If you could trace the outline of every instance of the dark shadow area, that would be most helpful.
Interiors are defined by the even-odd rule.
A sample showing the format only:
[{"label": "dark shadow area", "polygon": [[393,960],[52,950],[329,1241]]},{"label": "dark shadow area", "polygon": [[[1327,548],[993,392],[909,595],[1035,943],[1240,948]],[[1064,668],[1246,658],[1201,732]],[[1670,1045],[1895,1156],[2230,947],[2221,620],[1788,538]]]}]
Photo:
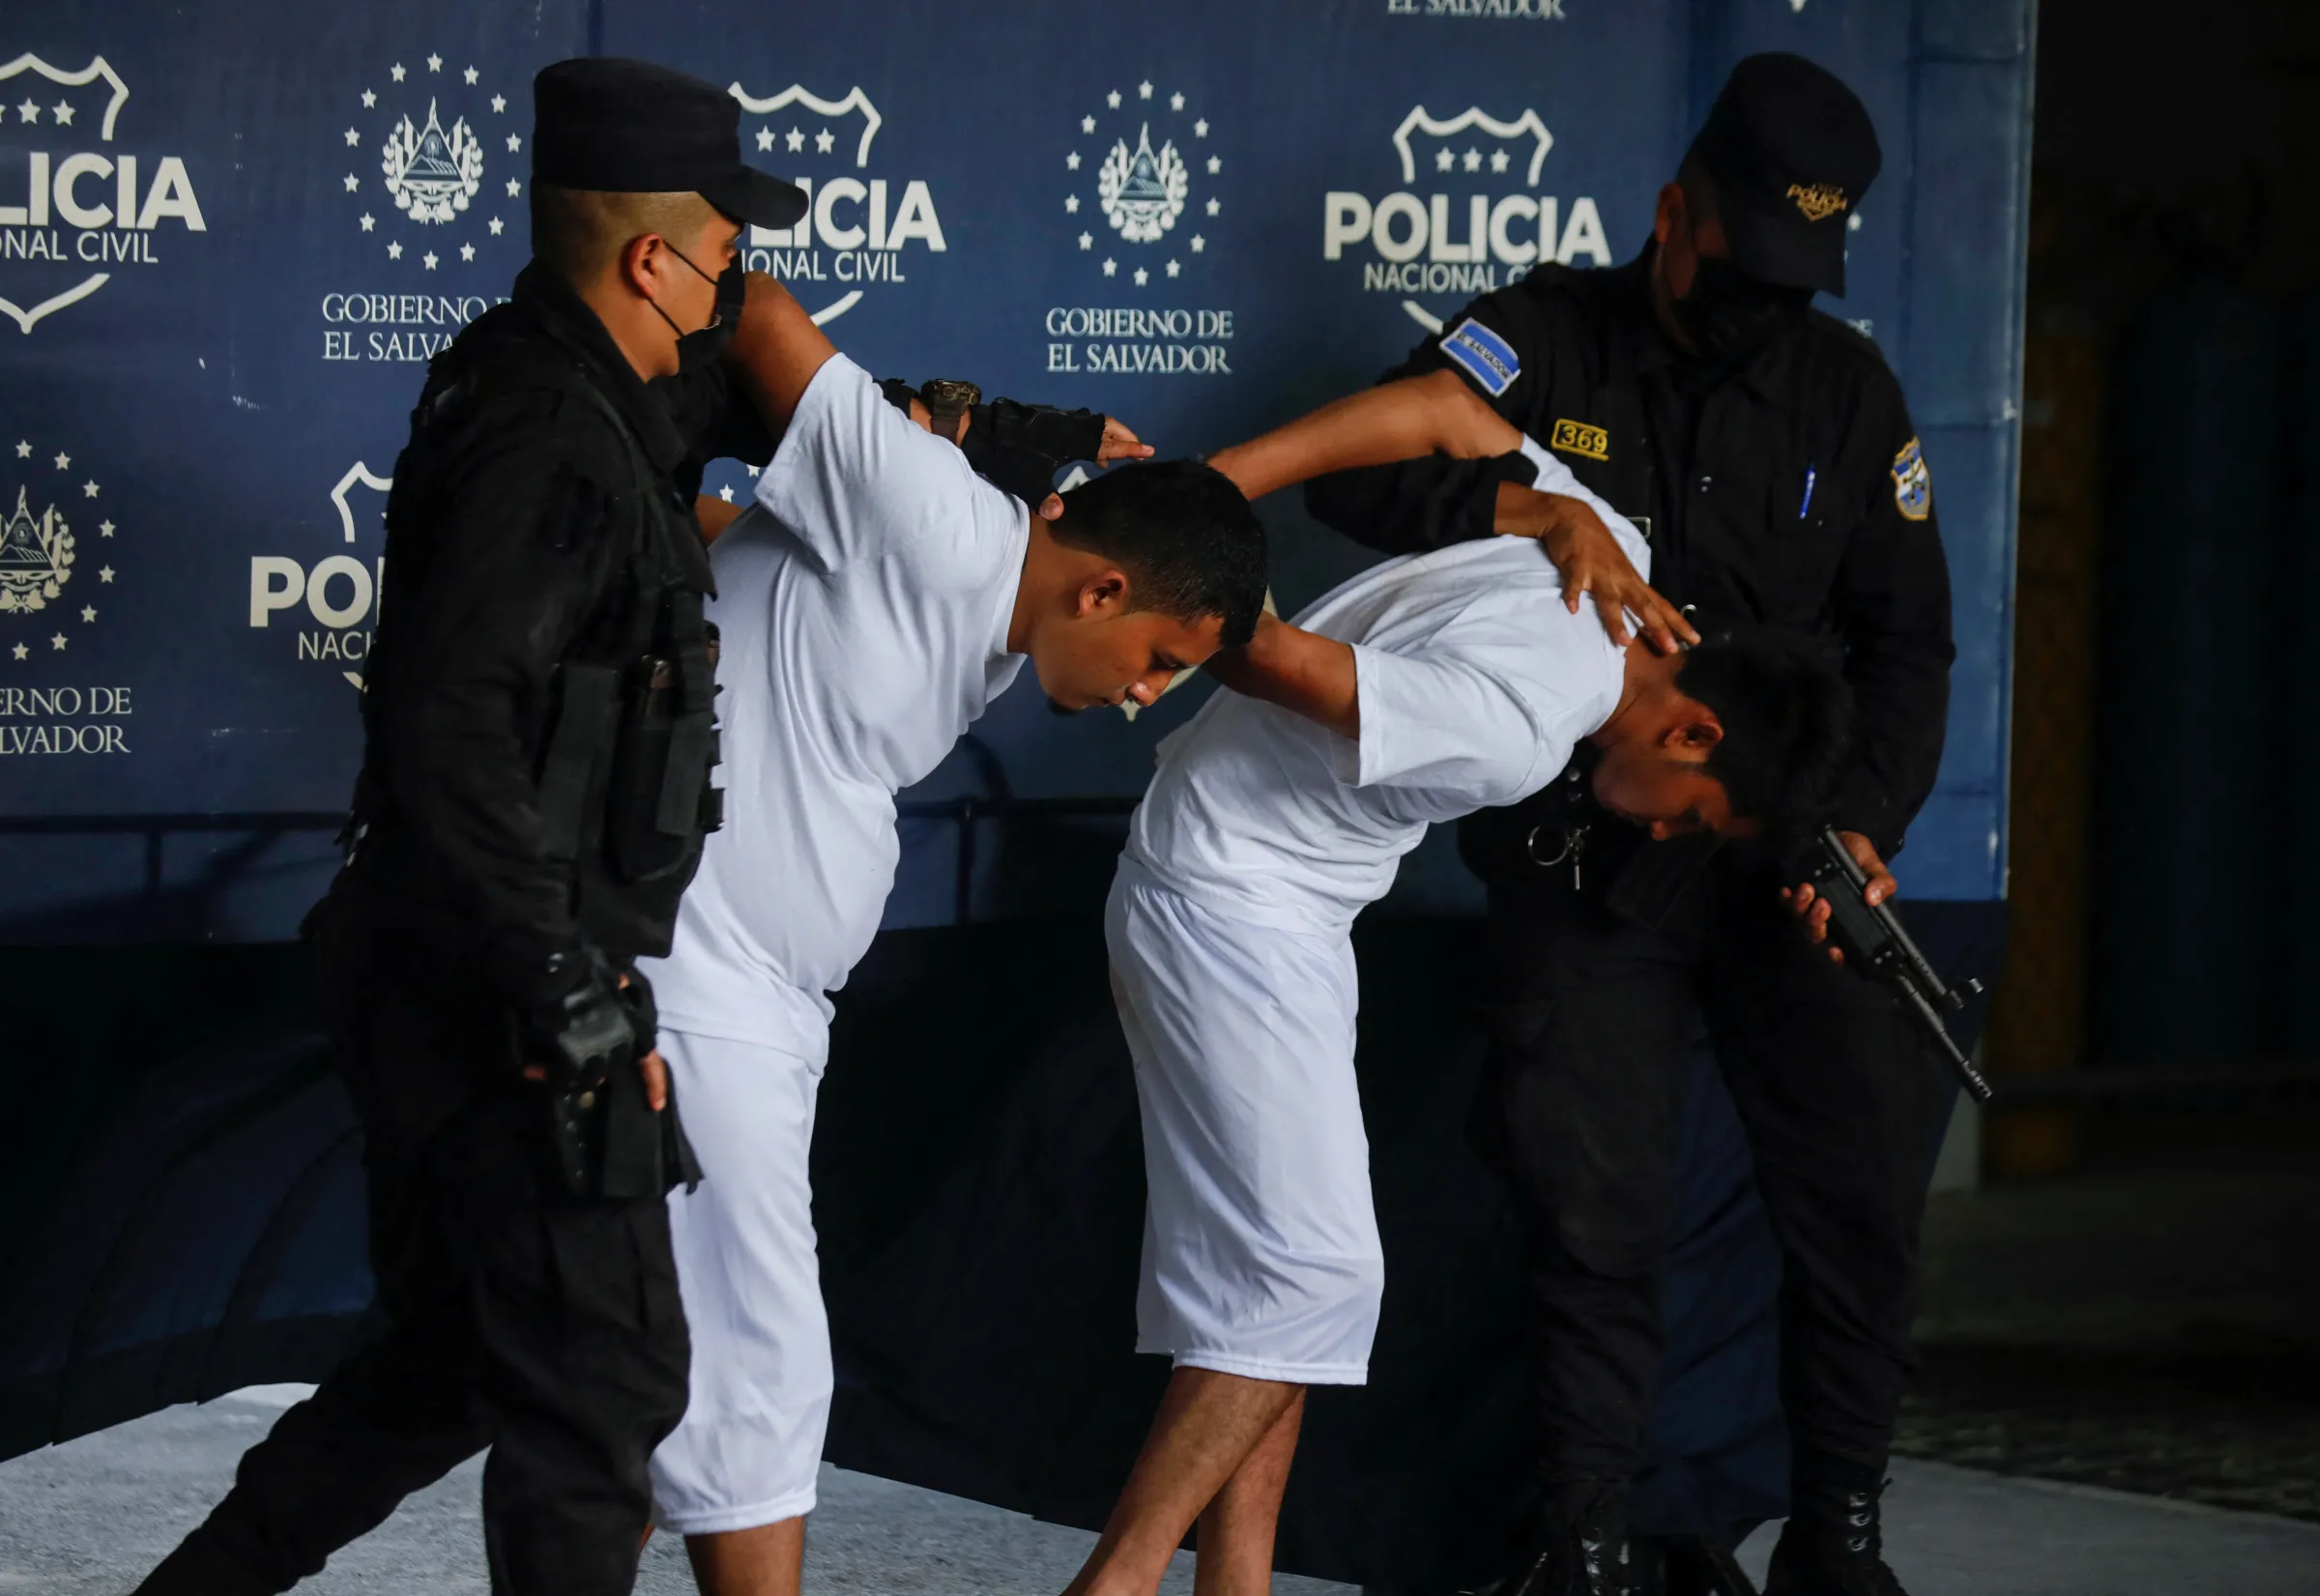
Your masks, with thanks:
[{"label": "dark shadow area", "polygon": [[[883,935],[842,997],[814,1149],[816,1210],[841,1384],[827,1452],[833,1462],[1087,1527],[1099,1523],[1146,1428],[1166,1366],[1131,1351],[1144,1202],[1141,1146],[1129,1067],[1108,994],[1100,921],[1053,916]],[[0,1310],[0,1453],[13,1453],[251,1382],[318,1378],[360,1333],[368,1297],[357,1134],[309,1016],[301,949],[22,952],[2,990],[53,1046],[84,1019],[82,1065],[44,1084],[76,1090],[71,1111],[6,1121],[0,1165],[19,1174],[9,1211],[18,1250]],[[1377,917],[1356,931],[1364,985],[1360,1074],[1389,1279],[1371,1385],[1316,1394],[1283,1527],[1283,1566],[1325,1578],[1429,1588],[1444,1575],[1485,1575],[1506,1550],[1529,1470],[1515,1229],[1502,1188],[1466,1146],[1465,1118],[1484,1053],[1467,992],[1481,928],[1471,921]],[[1736,1121],[1703,1050],[1684,1110],[1686,1188],[1665,1299],[1671,1353],[1638,1524],[1667,1530],[1722,1528],[1784,1511],[1785,1467],[1771,1318],[1779,1272]],[[1997,921],[1988,907],[1924,906],[1914,924],[1946,970],[1988,968]],[[999,852],[1019,861],[1096,847],[1030,825]]]},{"label": "dark shadow area", "polygon": [[2320,1094],[2289,1087],[2263,1093],[2208,1089],[2164,1104],[2091,1109],[2082,1123],[2083,1167],[2068,1176],[2006,1182],[1936,1201],[1928,1218],[1927,1303],[1920,1328],[1924,1364],[1902,1425],[1902,1448],[1913,1456],[2320,1521],[2320,1275],[2312,1267],[2320,1226],[2320,1172],[2308,1152],[2320,1131]]}]

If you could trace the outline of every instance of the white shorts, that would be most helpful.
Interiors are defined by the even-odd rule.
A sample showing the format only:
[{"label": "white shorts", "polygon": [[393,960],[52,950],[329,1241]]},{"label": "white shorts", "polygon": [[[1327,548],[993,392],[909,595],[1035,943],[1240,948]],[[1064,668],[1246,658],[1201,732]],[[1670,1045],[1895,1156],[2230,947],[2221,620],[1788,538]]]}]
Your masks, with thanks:
[{"label": "white shorts", "polygon": [[822,1069],[789,1051],[663,1029],[658,1045],[672,1071],[682,1119],[705,1175],[697,1189],[671,1193],[671,1227],[681,1292],[691,1337],[689,1407],[679,1428],[656,1449],[652,1465],[656,1523],[679,1534],[711,1533],[761,1526],[802,1515],[812,1509],[834,1381],[827,1326],[820,1287],[807,1164]]},{"label": "white shorts", "polygon": [[1243,923],[1181,896],[1124,860],[1108,903],[1107,927],[1115,998],[1135,1067],[1147,1172],[1147,1218],[1138,1307],[1139,1351],[1173,1353],[1176,1364],[1262,1378],[1320,1384],[1363,1384],[1382,1294],[1383,1262],[1370,1184],[1367,1145],[1353,1065],[1358,981],[1349,938]]}]

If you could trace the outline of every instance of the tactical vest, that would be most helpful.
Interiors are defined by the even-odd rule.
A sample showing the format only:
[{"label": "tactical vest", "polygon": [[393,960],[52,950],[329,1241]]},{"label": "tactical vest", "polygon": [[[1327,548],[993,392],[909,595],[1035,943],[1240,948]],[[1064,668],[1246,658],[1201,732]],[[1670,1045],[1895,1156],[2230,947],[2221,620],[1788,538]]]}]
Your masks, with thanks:
[{"label": "tactical vest", "polygon": [[[1633,355],[1610,331],[1611,311],[1592,302],[1604,286],[1567,269],[1543,265],[1532,273],[1531,285],[1550,285],[1535,297],[1553,356],[1516,424],[1571,468],[1578,480],[1632,521],[1650,542],[1660,492],[1658,456]],[[1594,802],[1585,779],[1595,764],[1591,748],[1582,743],[1562,774],[1531,797],[1510,807],[1480,810],[1459,822],[1458,843],[1463,861],[1488,885],[1597,891],[1624,875],[1644,833],[1610,817]],[[1690,845],[1671,853],[1694,854]]]},{"label": "tactical vest", "polygon": [[1633,354],[1609,333],[1611,313],[1592,303],[1608,286],[1564,267],[1543,266],[1535,270],[1525,286],[1550,285],[1534,299],[1551,332],[1547,345],[1553,353],[1544,383],[1533,386],[1528,413],[1517,420],[1522,428],[1570,468],[1580,482],[1636,524],[1649,541],[1660,488],[1658,463]]},{"label": "tactical vest", "polygon": [[[627,548],[611,580],[627,588],[628,602],[609,607],[610,624],[592,626],[555,668],[551,711],[535,760],[543,853],[568,871],[571,911],[586,935],[617,962],[667,953],[680,899],[698,866],[706,834],[721,826],[723,793],[709,780],[720,757],[714,707],[717,638],[703,610],[714,583],[692,506],[659,471],[626,420],[575,364],[545,352],[503,350],[483,370],[443,372],[421,398],[410,459],[425,459],[430,431],[463,425],[468,413],[499,392],[550,389],[601,414],[623,443],[626,482],[605,510],[605,536],[624,537]],[[357,796],[356,829],[384,829],[385,854],[408,854],[419,839],[396,837],[392,814],[367,770]]]}]

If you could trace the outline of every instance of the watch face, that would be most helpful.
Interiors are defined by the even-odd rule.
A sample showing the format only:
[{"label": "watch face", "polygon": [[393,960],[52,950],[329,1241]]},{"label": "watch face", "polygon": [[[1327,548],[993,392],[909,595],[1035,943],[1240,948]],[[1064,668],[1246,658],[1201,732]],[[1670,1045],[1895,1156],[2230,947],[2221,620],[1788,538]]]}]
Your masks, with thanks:
[{"label": "watch face", "polygon": [[932,413],[956,415],[969,409],[981,400],[980,389],[972,382],[954,379],[931,379],[920,388],[920,397]]}]

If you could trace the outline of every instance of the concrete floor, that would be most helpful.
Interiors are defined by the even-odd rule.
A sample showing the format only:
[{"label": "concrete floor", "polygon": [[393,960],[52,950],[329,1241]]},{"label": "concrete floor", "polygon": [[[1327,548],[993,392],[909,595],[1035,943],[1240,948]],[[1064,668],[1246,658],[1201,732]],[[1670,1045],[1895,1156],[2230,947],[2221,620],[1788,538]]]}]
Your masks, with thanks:
[{"label": "concrete floor", "polygon": [[[1915,1596],[2311,1596],[2320,1591],[2320,1526],[1922,1463],[1896,1464],[1889,1545]],[[0,1465],[0,1591],[40,1591],[44,1596],[121,1596],[229,1485],[234,1461],[301,1389],[272,1386],[160,1414]],[[816,1592],[926,1596],[1058,1591],[1082,1560],[1093,1537],[968,1501],[828,1468],[809,1546],[808,1587]],[[478,1465],[470,1465],[412,1500],[379,1531],[340,1554],[323,1576],[302,1588],[318,1596],[447,1596],[486,1591],[476,1514]],[[656,1536],[637,1589],[646,1596],[682,1596],[692,1589],[680,1546]],[[1274,1585],[1280,1596],[1352,1596],[1348,1587],[1284,1576]],[[1191,1592],[1191,1558],[1181,1555],[1163,1589],[1174,1596]],[[1760,1576],[1770,1533],[1744,1548],[1743,1558]]]}]

